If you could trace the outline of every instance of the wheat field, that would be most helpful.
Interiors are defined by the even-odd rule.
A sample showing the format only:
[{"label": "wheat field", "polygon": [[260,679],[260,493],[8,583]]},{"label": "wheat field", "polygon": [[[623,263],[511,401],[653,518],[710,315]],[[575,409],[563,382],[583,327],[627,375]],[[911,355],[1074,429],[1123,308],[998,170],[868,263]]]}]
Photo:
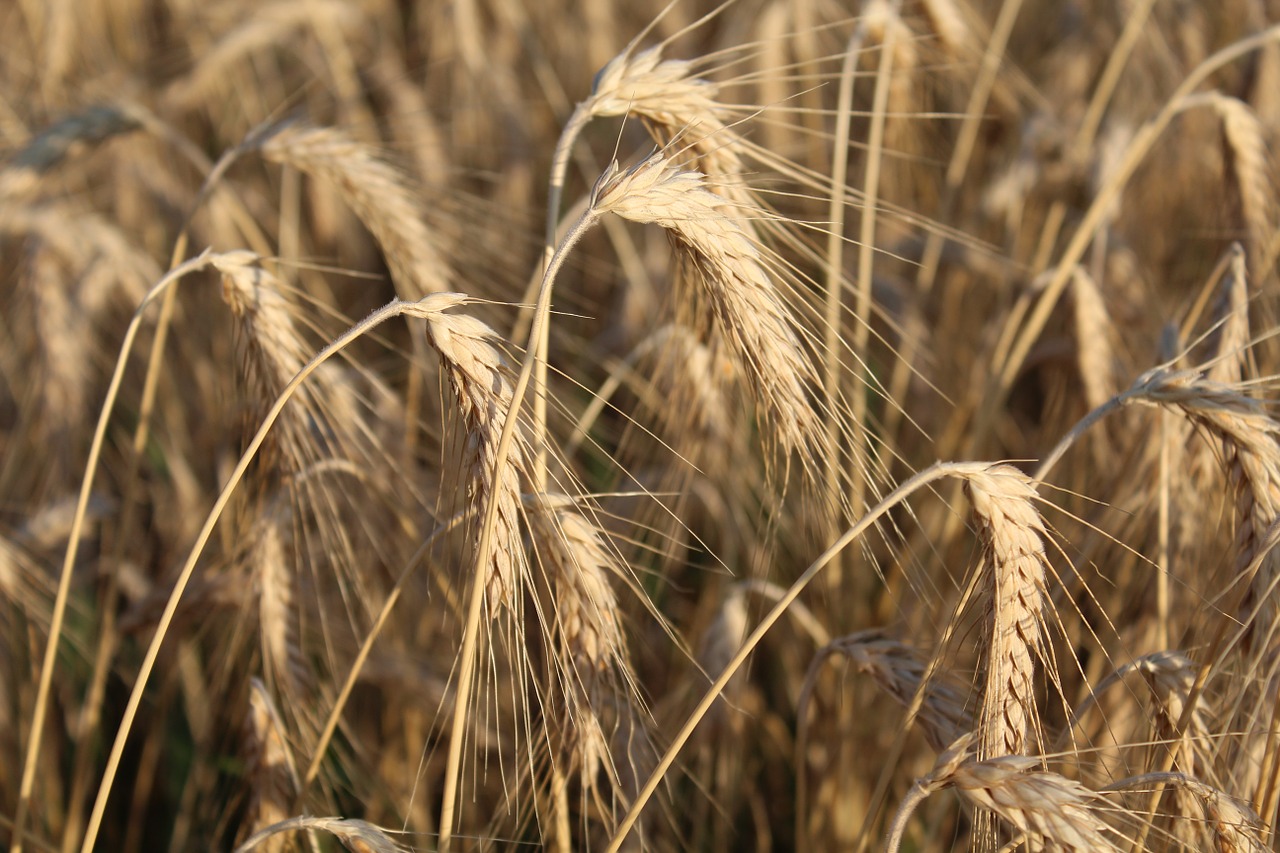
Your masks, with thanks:
[{"label": "wheat field", "polygon": [[854,0],[695,0],[573,3],[549,0],[19,0],[0,8],[0,631],[0,841],[12,851],[1031,851],[1280,850],[1280,298],[1276,144],[1280,141],[1280,4],[1272,0]]}]

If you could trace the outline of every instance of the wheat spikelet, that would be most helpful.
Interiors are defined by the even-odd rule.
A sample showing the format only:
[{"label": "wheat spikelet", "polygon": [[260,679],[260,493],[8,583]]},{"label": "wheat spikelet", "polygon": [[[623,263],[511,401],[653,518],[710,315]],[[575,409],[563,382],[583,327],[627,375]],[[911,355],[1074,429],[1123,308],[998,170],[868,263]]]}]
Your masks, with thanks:
[{"label": "wheat spikelet", "polygon": [[622,173],[615,165],[600,180],[593,195],[592,208],[599,213],[613,213],[631,221],[659,225],[669,233],[678,251],[690,261],[708,301],[717,328],[737,360],[768,423],[785,452],[821,446],[821,425],[807,397],[806,386],[813,384],[814,370],[796,331],[794,321],[770,275],[770,264],[759,244],[733,219],[721,212],[722,199],[707,189],[703,174],[678,168],[660,152]]},{"label": "wheat spikelet", "polygon": [[1109,825],[1099,815],[1111,808],[1097,794],[1079,783],[1052,772],[1033,769],[1040,761],[1029,757],[1006,756],[989,760],[962,763],[951,772],[946,782],[974,807],[994,814],[1026,838],[1042,840],[1044,844],[1060,849],[1082,851],[1124,850]]},{"label": "wheat spikelet", "polygon": [[1251,340],[1248,278],[1246,264],[1246,253],[1239,244],[1234,244],[1229,251],[1229,261],[1228,274],[1223,282],[1217,321],[1218,325],[1216,351],[1206,375],[1208,381],[1229,384],[1241,382],[1245,377]]},{"label": "wheat spikelet", "polygon": [[[623,618],[609,576],[621,576],[620,560],[606,542],[603,532],[583,515],[568,497],[544,494],[536,497],[529,521],[535,551],[548,571],[549,613],[545,618],[557,638],[558,684],[564,696],[564,749],[575,767],[584,795],[609,826],[614,822],[613,809],[607,805],[612,796],[630,797],[635,788],[624,787],[624,769],[634,761],[635,747],[617,743],[609,734],[623,728],[634,729],[637,725],[634,703],[635,678],[623,632]],[[610,782],[607,790],[602,789],[599,781],[602,770]],[[615,756],[611,753],[617,745],[625,750]]]},{"label": "wheat spikelet", "polygon": [[1197,696],[1184,730],[1178,730],[1199,668],[1190,658],[1178,651],[1163,650],[1141,656],[1117,668],[1091,687],[1088,698],[1073,713],[1075,719],[1080,720],[1089,708],[1099,702],[1101,697],[1112,685],[1123,682],[1130,674],[1139,673],[1150,692],[1152,713],[1140,715],[1137,722],[1142,732],[1135,742],[1155,744],[1158,750],[1174,749],[1177,769],[1192,776],[1213,772],[1213,734],[1211,710],[1207,696],[1202,692]]},{"label": "wheat spikelet", "polygon": [[1185,772],[1154,772],[1120,780],[1107,786],[1105,791],[1141,791],[1170,785],[1180,797],[1194,800],[1197,805],[1200,818],[1203,822],[1201,837],[1207,832],[1209,842],[1217,853],[1261,853],[1271,848],[1264,843],[1265,829],[1262,822],[1250,806],[1225,792]]},{"label": "wheat spikelet", "polygon": [[312,127],[304,124],[289,124],[274,130],[258,143],[265,159],[290,166],[332,185],[369,230],[382,249],[398,294],[409,301],[447,290],[450,274],[436,237],[425,223],[422,207],[406,176],[378,157],[372,148],[337,129]]},{"label": "wheat spikelet", "polygon": [[82,279],[83,285],[78,299],[92,316],[121,296],[131,309],[139,303],[152,283],[160,278],[160,270],[154,260],[132,243],[126,234],[106,219],[95,214],[72,209],[62,204],[18,205],[0,205],[0,232],[36,236]]},{"label": "wheat spikelet", "polygon": [[465,447],[472,460],[468,480],[468,504],[477,508],[477,513],[492,500],[498,502],[496,542],[485,590],[485,613],[492,619],[501,607],[515,608],[519,584],[528,574],[520,530],[520,477],[524,469],[522,442],[518,437],[500,470],[496,465],[497,445],[511,411],[513,388],[506,359],[496,344],[497,334],[478,318],[444,312],[467,301],[465,296],[452,293],[430,295],[406,306],[406,314],[426,320],[428,342],[437,351],[455,397],[466,432]]},{"label": "wheat spikelet", "polygon": [[[918,649],[886,636],[877,628],[838,638],[830,646],[831,650],[846,655],[859,671],[870,675],[892,698],[905,707],[910,707],[929,668]],[[940,753],[972,725],[961,687],[944,675],[935,674],[928,683],[916,718],[928,743]]]},{"label": "wheat spikelet", "polygon": [[980,757],[1026,754],[1038,738],[1038,718],[1033,682],[1036,656],[1042,654],[1042,627],[1048,565],[1044,544],[1045,526],[1033,503],[1037,495],[1030,479],[1011,466],[999,465],[967,477],[965,481],[989,567],[988,591],[992,625],[987,646],[979,723]]},{"label": "wheat spikelet", "polygon": [[292,546],[291,514],[286,503],[277,500],[266,511],[256,530],[249,556],[258,598],[258,609],[264,670],[270,675],[270,684],[290,696],[304,671],[291,622],[295,596]]},{"label": "wheat spikelet", "polygon": [[1114,348],[1115,330],[1103,297],[1092,277],[1081,267],[1077,266],[1074,272],[1070,289],[1074,311],[1074,325],[1078,365],[1088,408],[1092,410],[1103,405],[1118,392],[1115,376],[1116,358]]}]

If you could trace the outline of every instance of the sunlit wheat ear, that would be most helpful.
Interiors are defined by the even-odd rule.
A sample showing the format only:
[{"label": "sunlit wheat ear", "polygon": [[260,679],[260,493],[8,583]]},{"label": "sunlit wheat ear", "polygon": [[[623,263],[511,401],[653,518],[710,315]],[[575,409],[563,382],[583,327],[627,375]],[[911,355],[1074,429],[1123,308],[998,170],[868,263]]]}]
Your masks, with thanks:
[{"label": "sunlit wheat ear", "polygon": [[[282,721],[264,686],[254,678],[249,694],[250,708],[244,731],[246,760],[245,777],[249,792],[248,813],[243,823],[243,836],[247,836],[290,817],[298,791],[298,776],[287,749]],[[257,849],[275,852],[289,849],[288,840],[281,836],[274,836],[258,845]]]},{"label": "sunlit wheat ear", "polygon": [[421,202],[407,176],[380,158],[373,148],[336,129],[315,127],[302,124],[288,124],[274,130],[257,144],[266,159],[289,166],[335,187],[381,247],[397,292],[403,299],[412,300],[449,289],[450,273],[438,236],[427,227]]},{"label": "sunlit wheat ear", "polygon": [[632,115],[642,118],[658,146],[665,145],[678,136],[690,166],[717,178],[716,191],[735,199],[743,198],[739,180],[746,171],[735,132],[729,127],[725,108],[716,101],[719,85],[699,77],[699,65],[685,60],[663,59],[660,46],[636,53],[626,52],[616,57],[597,74],[591,96],[578,108],[591,117]]},{"label": "sunlit wheat ear", "polygon": [[1074,851],[1118,851],[1127,849],[1123,838],[1102,817],[1117,810],[1100,795],[1077,782],[1052,772],[1033,769],[1041,763],[1037,759],[1019,756],[1005,756],[982,761],[971,760],[977,736],[969,733],[940,754],[931,773],[916,781],[900,805],[885,848],[896,853],[908,818],[916,806],[932,793],[948,788],[954,788],[964,800],[980,812],[993,815],[1014,831],[1015,840],[1020,838],[1033,849],[1041,848]]},{"label": "sunlit wheat ear", "polygon": [[[929,667],[918,650],[872,629],[837,639],[829,645],[830,652],[844,654],[859,672],[869,674],[884,691],[905,708],[910,706]],[[940,672],[934,674],[926,688],[916,720],[930,746],[940,752],[973,726],[962,687]]]},{"label": "sunlit wheat ear", "polygon": [[991,629],[986,643],[979,725],[978,756],[1025,755],[1041,741],[1034,683],[1036,657],[1042,657],[1046,578],[1049,567],[1045,552],[1043,520],[1035,506],[1036,492],[1030,479],[1012,466],[998,465],[966,477],[965,486],[973,506],[976,525],[983,546]]},{"label": "sunlit wheat ear", "polygon": [[452,293],[430,295],[405,307],[405,314],[426,320],[427,340],[439,355],[443,372],[448,378],[466,434],[463,446],[470,460],[467,481],[467,505],[476,508],[478,519],[490,501],[497,501],[495,544],[485,588],[485,615],[491,619],[504,608],[515,609],[521,583],[529,575],[520,529],[520,479],[525,467],[523,442],[518,438],[500,469],[497,465],[497,445],[511,411],[513,386],[507,361],[497,344],[499,337],[490,327],[472,316],[445,312],[468,301],[463,295]]},{"label": "sunlit wheat ear", "polygon": [[[821,447],[821,426],[805,390],[815,384],[815,370],[798,334],[796,324],[774,281],[772,260],[736,219],[723,213],[724,200],[710,191],[702,173],[681,169],[660,152],[624,172],[612,167],[598,182],[591,204],[597,213],[612,213],[632,221],[659,225],[667,231],[676,250],[688,260],[717,329],[737,361],[765,421],[764,430],[785,452]],[[753,212],[745,206],[737,208],[737,214],[748,218]]]}]

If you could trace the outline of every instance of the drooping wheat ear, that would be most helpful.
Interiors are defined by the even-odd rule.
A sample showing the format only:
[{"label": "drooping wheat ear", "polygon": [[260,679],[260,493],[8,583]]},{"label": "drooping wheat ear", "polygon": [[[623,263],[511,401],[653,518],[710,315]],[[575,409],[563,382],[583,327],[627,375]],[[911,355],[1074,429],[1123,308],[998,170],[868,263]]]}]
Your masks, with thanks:
[{"label": "drooping wheat ear", "polygon": [[1123,837],[1100,816],[1116,809],[1100,795],[1079,783],[1054,772],[1033,769],[1040,763],[1038,759],[1021,756],[1004,756],[982,761],[971,760],[978,736],[970,732],[940,754],[932,771],[916,781],[900,805],[889,833],[885,849],[896,853],[911,812],[929,795],[946,788],[953,788],[972,806],[1003,821],[1019,834],[1015,841],[1025,841],[1031,849],[1045,848],[1073,851],[1123,851]]},{"label": "drooping wheat ear", "polygon": [[334,128],[319,128],[302,124],[287,124],[276,129],[257,142],[265,159],[293,167],[310,176],[331,183],[380,245],[389,268],[397,293],[407,301],[446,291],[450,280],[449,268],[437,236],[426,224],[421,203],[407,176],[379,157],[373,148]]},{"label": "drooping wheat ear", "polygon": [[1124,779],[1106,786],[1105,791],[1140,791],[1169,785],[1178,792],[1189,795],[1198,802],[1214,849],[1219,853],[1262,853],[1270,849],[1263,841],[1266,830],[1260,818],[1249,805],[1185,772],[1154,772]]},{"label": "drooping wheat ear", "polygon": [[122,297],[130,308],[136,307],[151,286],[162,275],[159,266],[118,227],[103,217],[59,204],[22,205],[0,204],[0,233],[36,236],[82,280],[78,299],[90,317]]},{"label": "drooping wheat ear", "polygon": [[78,147],[92,145],[117,135],[130,132],[140,127],[137,118],[128,111],[114,105],[94,105],[58,120],[31,138],[0,172],[0,198],[8,204],[31,195],[42,176],[74,152]]},{"label": "drooping wheat ear", "polygon": [[35,241],[28,259],[24,288],[32,300],[33,342],[37,349],[39,384],[38,412],[51,438],[60,443],[70,439],[76,426],[87,419],[93,356],[93,342],[82,311],[78,310],[75,284],[53,251],[41,241]]},{"label": "drooping wheat ear", "polygon": [[1080,721],[1108,689],[1134,673],[1140,674],[1150,690],[1154,713],[1149,721],[1144,717],[1138,724],[1148,728],[1142,740],[1157,744],[1157,750],[1174,749],[1175,764],[1180,771],[1193,775],[1211,772],[1213,757],[1209,700],[1203,692],[1198,693],[1185,729],[1179,732],[1178,728],[1200,667],[1182,652],[1165,650],[1141,656],[1119,667],[1093,685],[1087,698],[1073,711],[1073,720]]},{"label": "drooping wheat ear", "polygon": [[212,264],[223,275],[223,297],[233,315],[243,327],[248,369],[251,382],[258,385],[264,398],[271,399],[293,378],[308,358],[298,337],[289,303],[277,278],[258,264],[258,255],[247,251],[220,254]]},{"label": "drooping wheat ear", "polygon": [[338,839],[350,853],[407,853],[407,848],[393,841],[384,829],[368,822],[356,819],[339,817],[319,817],[301,816],[281,821],[261,829],[235,849],[232,853],[249,853],[260,848],[264,842],[275,838],[285,833],[323,831]]},{"label": "drooping wheat ear", "polygon": [[688,151],[688,165],[716,178],[716,190],[735,200],[743,199],[741,179],[746,170],[736,132],[729,126],[727,109],[716,100],[719,85],[698,76],[702,70],[699,64],[685,60],[663,59],[661,46],[638,52],[627,51],[614,58],[597,74],[591,96],[578,107],[590,118],[629,115],[641,117],[656,143],[662,147],[679,136],[679,147]]},{"label": "drooping wheat ear", "polygon": [[1032,769],[1040,763],[1037,759],[1018,756],[1006,756],[987,760],[960,764],[946,780],[974,807],[994,814],[1029,841],[1038,840],[1057,849],[1084,851],[1124,850],[1123,839],[1100,815],[1115,809],[1095,792],[1075,781],[1053,772]]},{"label": "drooping wheat ear", "polygon": [[[831,651],[845,655],[859,671],[870,675],[892,698],[905,707],[910,707],[921,682],[927,676],[928,666],[918,649],[886,636],[880,629],[871,629],[839,638],[830,645]],[[927,741],[939,753],[973,725],[961,686],[941,673],[934,673],[925,689],[923,700],[916,718]]]},{"label": "drooping wheat ear", "polygon": [[426,320],[427,340],[440,356],[442,368],[454,393],[466,433],[465,446],[471,459],[468,480],[468,505],[477,507],[477,518],[483,517],[483,508],[491,501],[497,501],[495,546],[485,589],[485,613],[489,619],[497,615],[500,607],[515,609],[521,582],[529,575],[520,530],[520,478],[525,469],[523,443],[518,437],[500,470],[496,467],[498,443],[508,417],[512,415],[513,387],[507,360],[496,343],[498,335],[482,321],[467,315],[445,313],[450,309],[467,302],[465,295],[441,292],[404,306],[404,314]]},{"label": "drooping wheat ear", "polygon": [[255,529],[255,534],[249,554],[258,599],[259,621],[264,670],[269,676],[269,683],[279,692],[289,693],[290,687],[295,687],[304,670],[293,624],[294,587],[292,514],[287,500],[278,499],[267,507]]},{"label": "drooping wheat ear", "polygon": [[[286,818],[291,814],[298,791],[298,777],[285,743],[282,721],[264,685],[256,679],[252,679],[250,687],[250,708],[245,731],[246,768],[245,777],[249,790],[248,814],[242,825],[245,835],[251,835]],[[265,840],[258,848],[273,852],[287,850],[287,840],[277,836]]]},{"label": "drooping wheat ear", "polygon": [[1035,658],[1042,655],[1042,630],[1048,564],[1044,545],[1045,525],[1035,505],[1036,493],[1032,480],[1012,466],[997,465],[967,477],[964,484],[971,500],[980,539],[984,548],[991,623],[983,669],[984,682],[979,718],[979,757],[1026,754],[1039,738],[1034,681]]},{"label": "drooping wheat ear", "polygon": [[[634,749],[613,757],[609,733],[622,726],[633,727],[635,678],[622,627],[622,616],[610,577],[621,577],[620,557],[608,545],[602,531],[579,511],[571,499],[558,495],[539,495],[534,501],[534,510],[529,517],[535,552],[549,571],[550,611],[544,615],[556,637],[557,675],[563,698],[566,728],[564,747],[577,769],[584,795],[590,795],[598,806],[609,800],[598,787],[601,770],[607,775],[613,793],[628,794],[621,787],[620,768],[630,765]],[[606,818],[612,811],[606,808],[599,811]]]},{"label": "drooping wheat ear", "polygon": [[[278,278],[258,265],[259,257],[248,250],[221,254],[212,263],[222,275],[224,299],[241,332],[237,342],[243,353],[244,369],[255,399],[264,405],[275,398],[297,373],[310,357],[294,323],[292,307]],[[318,404],[327,397],[320,381],[303,385],[299,392],[299,401],[282,412],[277,441],[273,443],[289,473],[298,474],[315,459],[315,432],[312,428],[312,416],[323,417],[326,408]]]},{"label": "drooping wheat ear", "polygon": [[1261,403],[1241,392],[1238,387],[1211,382],[1198,372],[1158,368],[1143,375],[1126,394],[1129,401],[1154,403],[1173,409],[1223,443],[1223,458],[1237,502],[1237,524],[1235,550],[1237,581],[1249,583],[1238,617],[1244,626],[1246,644],[1258,637],[1269,646],[1276,641],[1275,629],[1280,612],[1273,587],[1280,579],[1280,556],[1270,552],[1260,561],[1252,578],[1241,577],[1262,550],[1263,534],[1280,516],[1280,424],[1269,415]]},{"label": "drooping wheat ear", "polygon": [[[821,423],[808,399],[806,388],[815,383],[815,370],[797,332],[795,322],[772,277],[773,267],[764,250],[741,225],[739,219],[723,213],[723,199],[709,191],[702,173],[681,169],[659,152],[624,172],[614,164],[602,177],[593,193],[592,209],[599,213],[611,212],[632,221],[659,225],[666,230],[678,252],[687,258],[709,306],[715,325],[741,368],[768,424],[784,451],[821,447]],[[744,205],[737,214],[749,218],[753,211]]]},{"label": "drooping wheat ear", "polygon": [[1269,245],[1275,228],[1276,216],[1275,182],[1273,165],[1268,147],[1266,130],[1250,106],[1244,102],[1215,90],[1189,96],[1181,103],[1184,109],[1200,106],[1211,108],[1221,120],[1231,170],[1235,175],[1242,211],[1249,237],[1251,259],[1256,263]]}]

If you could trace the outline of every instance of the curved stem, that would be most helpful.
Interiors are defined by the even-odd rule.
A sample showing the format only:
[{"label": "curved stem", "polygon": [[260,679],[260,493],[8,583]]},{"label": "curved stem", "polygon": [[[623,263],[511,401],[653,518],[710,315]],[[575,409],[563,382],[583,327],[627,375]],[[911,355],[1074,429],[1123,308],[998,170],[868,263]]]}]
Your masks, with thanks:
[{"label": "curved stem", "polygon": [[407,312],[414,304],[396,300],[379,309],[324,348],[283,389],[244,452],[211,510],[179,574],[142,663],[117,732],[81,847],[81,853],[92,852],[128,736],[162,643],[175,614],[181,597],[193,574],[197,562],[232,495],[286,404],[303,382],[320,366],[364,334],[389,319]]},{"label": "curved stem", "polygon": [[200,256],[174,268],[153,287],[136,310],[124,337],[91,444],[77,501],[51,616],[48,641],[43,659],[31,721],[31,727],[20,784],[19,800],[15,816],[11,850],[20,851],[24,834],[24,826],[39,755],[57,651],[68,601],[73,569],[77,557],[92,486],[105,438],[105,432],[121,386],[129,352],[140,328],[143,314],[156,298],[183,276],[209,265],[211,256],[207,251]]},{"label": "curved stem", "polygon": [[[439,853],[448,853],[452,837],[460,775],[462,744],[477,652],[486,572],[482,569],[490,560],[494,548],[498,501],[490,500],[486,506],[476,557],[477,563],[469,594],[467,617],[460,654],[458,682],[447,759],[438,835]],[[590,207],[567,235],[547,265],[535,307],[530,341],[539,340],[549,319],[551,296],[555,278],[568,253],[599,218],[599,213]],[[513,445],[520,408],[538,357],[536,349],[532,347],[527,350],[512,396],[512,400],[494,456],[493,470],[500,470],[508,458]]]},{"label": "curved stem", "polygon": [[1020,331],[1007,358],[997,369],[997,378],[971,433],[971,446],[976,446],[993,422],[996,411],[1003,405],[1027,355],[1040,335],[1094,234],[1138,167],[1150,152],[1156,141],[1172,121],[1186,106],[1184,99],[1214,72],[1247,54],[1280,39],[1280,25],[1275,25],[1256,35],[1240,40],[1210,56],[1189,74],[1158,113],[1139,129],[1112,178],[1100,189],[1073,235],[1056,267],[1051,280],[1042,292],[1029,317],[1020,324]]},{"label": "curved stem", "polygon": [[897,853],[900,846],[906,823],[917,806],[931,794],[931,787],[917,780],[900,804],[885,840],[884,850],[888,853]]},{"label": "curved stem", "polygon": [[906,480],[850,528],[806,569],[745,641],[733,658],[712,685],[679,731],[636,797],[608,845],[605,853],[616,853],[683,747],[730,680],[789,606],[832,559],[895,506],[920,489],[946,476],[965,476],[987,468],[986,463],[937,463]]}]

